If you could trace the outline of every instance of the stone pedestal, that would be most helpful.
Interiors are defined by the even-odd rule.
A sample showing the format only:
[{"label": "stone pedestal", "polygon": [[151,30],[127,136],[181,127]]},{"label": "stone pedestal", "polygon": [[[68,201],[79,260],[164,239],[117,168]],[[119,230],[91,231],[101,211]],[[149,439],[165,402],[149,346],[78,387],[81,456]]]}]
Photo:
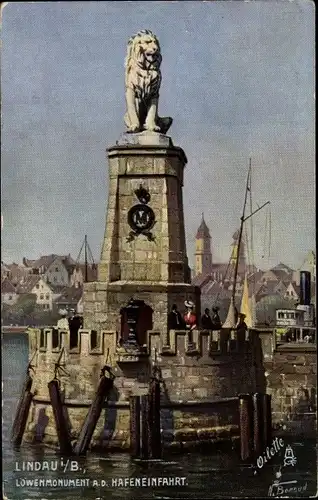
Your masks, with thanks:
[{"label": "stone pedestal", "polygon": [[[119,144],[108,149],[109,177],[109,191],[105,233],[98,272],[98,282],[84,284],[84,308],[83,313],[86,328],[101,329],[118,329],[120,310],[131,298],[144,300],[152,310],[152,329],[167,334],[167,315],[175,302],[183,313],[185,300],[191,300],[196,303],[198,315],[200,307],[199,291],[190,285],[190,273],[186,250],[182,191],[183,181],[183,173],[187,160],[182,149],[173,145],[169,137],[158,134],[143,133],[126,136],[125,144]],[[129,210],[136,205],[149,207],[153,212],[155,220],[153,225],[148,233],[135,233],[128,221]],[[139,188],[148,192],[147,201],[138,199]]]}]

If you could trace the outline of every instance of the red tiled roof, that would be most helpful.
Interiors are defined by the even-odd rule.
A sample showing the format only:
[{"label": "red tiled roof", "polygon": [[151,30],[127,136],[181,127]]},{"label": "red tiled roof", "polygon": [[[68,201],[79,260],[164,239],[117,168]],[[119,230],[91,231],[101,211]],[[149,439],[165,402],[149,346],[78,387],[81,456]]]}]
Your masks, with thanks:
[{"label": "red tiled roof", "polygon": [[69,255],[63,255],[52,254],[48,255],[45,255],[36,260],[31,260],[24,258],[23,261],[24,264],[33,269],[38,269],[42,267],[46,270],[56,259],[60,259],[68,270],[71,268],[73,269],[76,263],[73,258]]},{"label": "red tiled roof", "polygon": [[31,274],[26,277],[23,282],[18,285],[17,288],[17,293],[20,294],[26,293],[30,293],[34,287],[41,278],[41,276],[39,275]]},{"label": "red tiled roof", "polygon": [[270,271],[274,273],[276,277],[280,280],[287,281],[291,281],[293,277],[293,271],[289,272],[279,269],[271,269]]},{"label": "red tiled roof", "polygon": [[3,294],[12,293],[16,293],[16,290],[14,286],[9,279],[6,278],[2,280],[1,285],[1,293]]},{"label": "red tiled roof", "polygon": [[59,297],[54,301],[57,303],[71,303],[69,302],[77,303],[80,299],[82,296],[83,292],[83,288],[81,287],[65,287],[62,291],[60,297]]},{"label": "red tiled roof", "polygon": [[6,266],[9,270],[7,274],[11,282],[15,285],[19,284],[21,281],[25,279],[25,277],[29,275],[31,271],[32,270],[28,268],[23,265],[12,263],[13,264],[9,264]]},{"label": "red tiled roof", "polygon": [[61,294],[65,288],[65,285],[55,285],[51,283],[47,283],[48,286],[50,287],[54,294]]},{"label": "red tiled roof", "polygon": [[35,260],[26,259],[24,256],[23,258],[23,264],[27,267],[28,267],[32,268],[34,264],[37,261]]},{"label": "red tiled roof", "polygon": [[283,271],[287,273],[288,274],[292,273],[294,270],[288,266],[280,262],[280,263],[270,270],[276,273],[276,271]]},{"label": "red tiled roof", "polygon": [[212,279],[210,275],[202,274],[201,272],[201,274],[194,276],[194,278],[192,280],[192,285],[195,286],[199,287],[201,288],[205,282],[207,282]]}]

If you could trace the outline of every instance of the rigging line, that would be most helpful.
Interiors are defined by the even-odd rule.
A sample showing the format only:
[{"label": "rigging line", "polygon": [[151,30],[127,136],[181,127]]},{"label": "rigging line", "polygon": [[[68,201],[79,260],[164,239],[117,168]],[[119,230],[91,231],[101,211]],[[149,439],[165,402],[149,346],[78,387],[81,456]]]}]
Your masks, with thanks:
[{"label": "rigging line", "polygon": [[[224,282],[227,276],[227,275],[230,265],[232,258],[232,252],[226,269],[226,270],[223,281]],[[220,294],[222,293],[223,289],[221,289],[217,294],[215,300],[213,304],[215,306],[217,303],[219,299]]]},{"label": "rigging line", "polygon": [[268,209],[266,210],[265,219],[265,223],[264,236],[263,249],[263,253],[262,258],[265,258],[266,252],[267,233],[268,219]]},{"label": "rigging line", "polygon": [[270,258],[271,254],[271,236],[272,238],[271,229],[271,208],[269,204],[269,241],[268,254],[268,258]]},{"label": "rigging line", "polygon": [[[252,218],[251,216],[250,223],[250,241],[251,259],[251,263],[253,271],[254,271],[255,263],[254,248],[254,244],[253,223]],[[254,213],[253,212],[252,195],[252,170],[251,168],[250,179],[250,191],[249,195],[250,209],[250,214]],[[256,282],[255,277],[254,275],[252,282],[252,291],[254,295]]]},{"label": "rigging line", "polygon": [[248,273],[248,267],[250,263],[250,241],[248,235],[248,229],[246,225],[245,227],[245,247],[246,251],[247,263],[245,266],[245,271],[247,275]]},{"label": "rigging line", "polygon": [[92,262],[93,265],[95,263],[94,260],[92,252],[90,247],[88,243],[87,244],[87,245],[89,256]]},{"label": "rigging line", "polygon": [[247,201],[249,188],[249,184],[251,167],[251,157],[250,159],[249,166],[246,184],[244,202],[243,207],[243,211],[242,215],[240,219],[241,220],[238,239],[237,246],[237,252],[235,266],[233,286],[232,294],[231,295],[232,303],[235,304],[235,297],[237,280],[238,270],[239,259],[243,229],[244,222],[253,215],[252,213],[249,217],[245,217],[245,212]]},{"label": "rigging line", "polygon": [[79,261],[83,248],[83,247],[85,243],[85,238],[84,240],[81,247],[80,251],[76,260],[76,264],[80,262]]}]

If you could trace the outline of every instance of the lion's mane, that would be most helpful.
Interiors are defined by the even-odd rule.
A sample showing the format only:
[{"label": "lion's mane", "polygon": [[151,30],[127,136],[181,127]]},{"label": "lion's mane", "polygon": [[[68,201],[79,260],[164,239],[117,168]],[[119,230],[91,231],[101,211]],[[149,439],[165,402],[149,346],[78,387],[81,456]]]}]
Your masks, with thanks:
[{"label": "lion's mane", "polygon": [[[158,96],[161,79],[160,67],[162,59],[159,41],[155,35],[150,30],[142,30],[132,37],[130,39],[128,43],[126,60],[125,61],[125,80],[126,88],[133,88],[136,98],[146,99]],[[156,56],[152,62],[147,64],[146,58],[142,48],[143,39],[151,37],[154,43],[157,45],[158,49]]]}]

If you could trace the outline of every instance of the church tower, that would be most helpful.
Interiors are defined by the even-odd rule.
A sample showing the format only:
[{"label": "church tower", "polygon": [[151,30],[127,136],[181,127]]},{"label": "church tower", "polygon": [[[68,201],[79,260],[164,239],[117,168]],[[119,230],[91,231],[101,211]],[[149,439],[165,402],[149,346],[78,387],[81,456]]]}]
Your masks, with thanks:
[{"label": "church tower", "polygon": [[[231,262],[230,260],[231,265],[235,266],[236,261],[238,257],[238,248],[239,230],[237,230],[233,235],[232,237],[233,241],[231,245],[232,249],[231,252]],[[245,269],[246,262],[245,255],[245,244],[244,240],[243,235],[242,236],[239,255],[239,266],[241,269]]]},{"label": "church tower", "polygon": [[195,275],[203,274],[204,275],[211,273],[212,269],[212,261],[211,242],[211,238],[210,234],[209,229],[206,224],[204,219],[204,215],[202,213],[202,219],[196,235],[195,250]]}]

